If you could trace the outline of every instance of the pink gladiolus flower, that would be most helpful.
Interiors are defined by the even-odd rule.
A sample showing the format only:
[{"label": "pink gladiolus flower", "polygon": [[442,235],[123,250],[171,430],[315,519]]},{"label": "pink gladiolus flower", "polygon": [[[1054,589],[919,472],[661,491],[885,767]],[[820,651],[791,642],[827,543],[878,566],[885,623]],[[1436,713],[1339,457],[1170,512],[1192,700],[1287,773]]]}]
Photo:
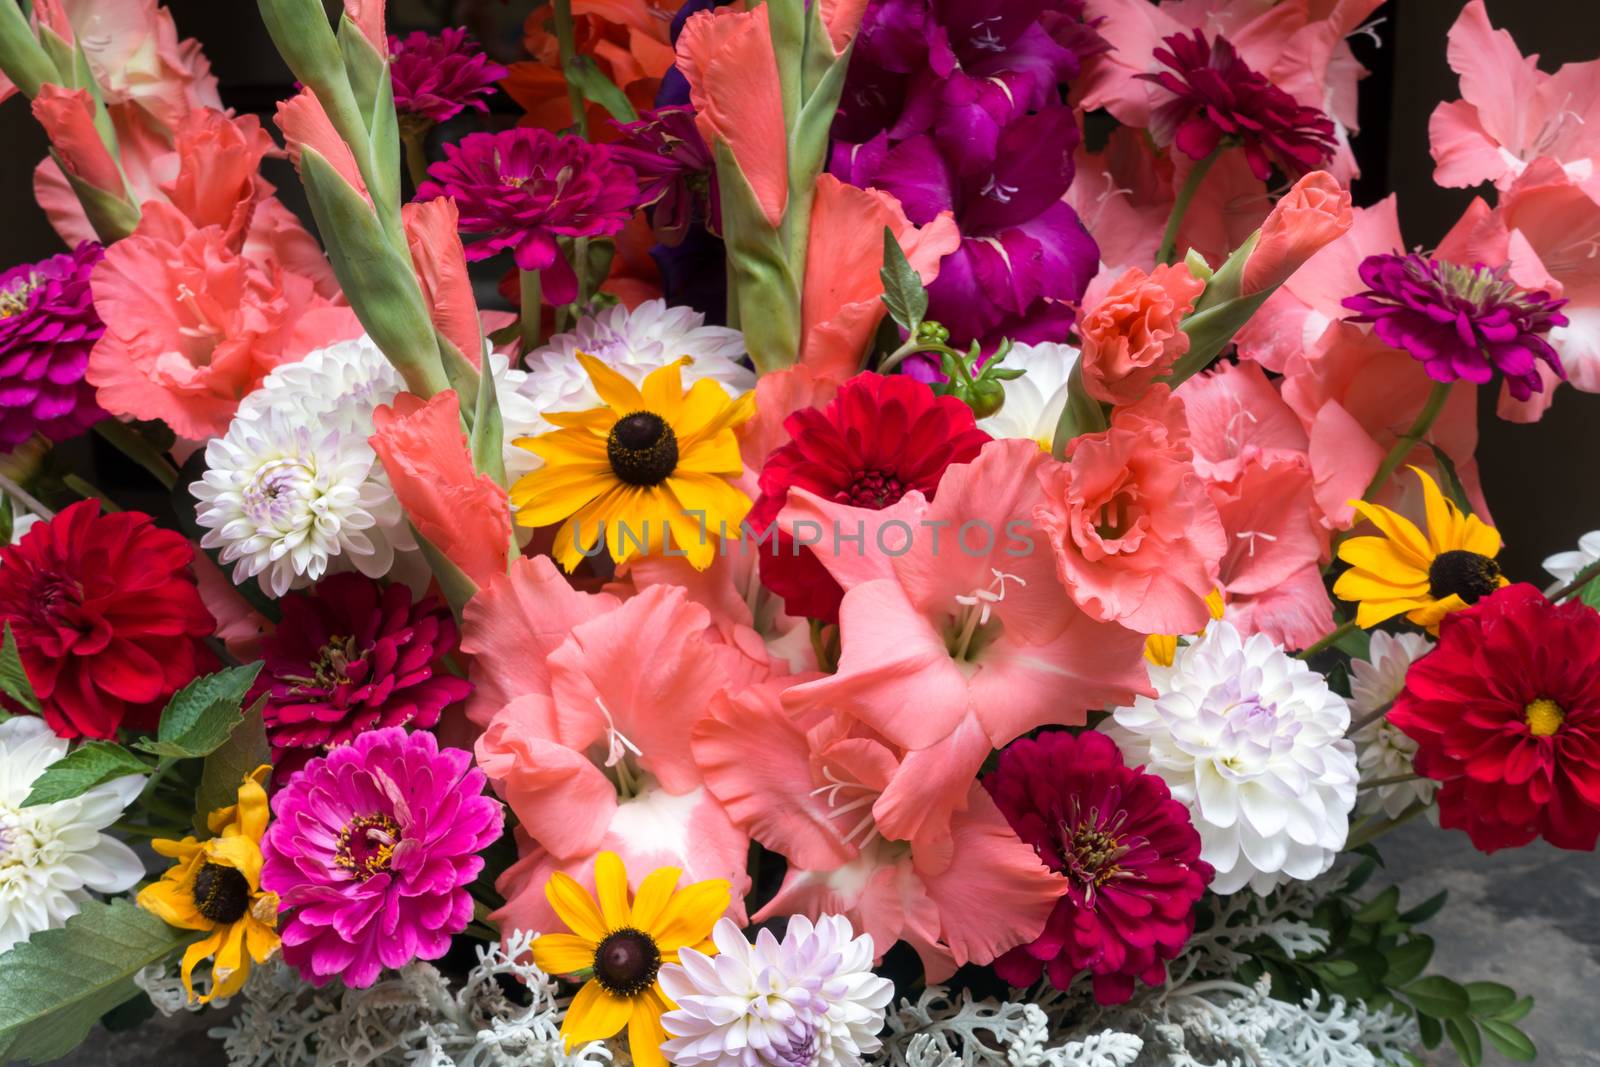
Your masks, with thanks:
[{"label": "pink gladiolus flower", "polygon": [[32,102],[33,114],[45,131],[58,157],[72,175],[92,187],[119,196],[124,192],[122,176],[94,125],[94,101],[87,89],[70,90],[46,83]]},{"label": "pink gladiolus flower", "polygon": [[410,256],[432,319],[440,334],[455,345],[465,359],[475,366],[481,366],[484,337],[464,251],[458,232],[459,212],[452,198],[441,198],[436,200],[407,204],[401,210]]},{"label": "pink gladiolus flower", "polygon": [[1181,265],[1158,265],[1150,275],[1135,267],[1124,274],[1095,306],[1084,313],[1078,325],[1084,385],[1091,396],[1107,404],[1124,405],[1136,402],[1157,377],[1167,374],[1190,345],[1179,324],[1206,286]]},{"label": "pink gladiolus flower", "polygon": [[282,132],[297,169],[301,166],[302,149],[310,148],[331,165],[341,178],[371,203],[371,198],[349,145],[340,137],[322,104],[310,87],[305,87],[295,96],[278,104],[275,121]]},{"label": "pink gladiolus flower", "polygon": [[1350,193],[1327,172],[1317,171],[1304,176],[1277,202],[1261,227],[1260,238],[1246,261],[1241,281],[1240,296],[1248,296],[1271,289],[1285,282],[1314,254],[1349,231],[1353,222]]},{"label": "pink gladiolus flower", "polygon": [[1227,549],[1225,531],[1193,463],[1183,405],[1163,386],[1153,386],[1138,405],[1114,411],[1108,430],[1078,437],[1068,446],[1067,463],[1047,465],[1039,472],[1045,495],[1034,517],[1053,549],[1058,576],[1076,602],[1089,616],[1147,634],[1198,633],[1210,618],[1205,599],[1217,582],[1219,562]]}]

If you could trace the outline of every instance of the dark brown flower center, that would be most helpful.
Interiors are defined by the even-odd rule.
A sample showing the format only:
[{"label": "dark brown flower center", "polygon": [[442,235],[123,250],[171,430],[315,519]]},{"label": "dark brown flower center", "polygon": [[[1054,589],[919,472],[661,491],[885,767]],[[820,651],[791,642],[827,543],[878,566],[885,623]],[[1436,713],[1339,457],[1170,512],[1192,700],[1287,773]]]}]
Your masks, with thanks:
[{"label": "dark brown flower center", "polygon": [[244,875],[235,868],[207,862],[203,864],[194,879],[193,894],[196,910],[207,919],[220,924],[230,924],[242,918],[249,906],[250,887]]},{"label": "dark brown flower center", "polygon": [[609,934],[598,946],[594,958],[594,975],[605,990],[616,996],[627,997],[635,996],[648,988],[655,979],[661,963],[660,951],[651,935],[632,928],[625,928]]},{"label": "dark brown flower center", "polygon": [[392,818],[384,813],[353,818],[340,833],[337,841],[334,861],[336,865],[353,872],[362,881],[389,869],[395,848],[400,841],[400,830]]},{"label": "dark brown flower center", "polygon": [[1430,596],[1435,600],[1443,600],[1454,594],[1470,605],[1499,588],[1500,570],[1495,560],[1480,554],[1464,550],[1451,550],[1439,554],[1431,564],[1428,572]]},{"label": "dark brown flower center", "polygon": [[679,458],[678,442],[675,433],[662,417],[652,412],[640,411],[625,416],[615,424],[608,435],[607,454],[613,472],[624,483],[639,487],[654,487],[666,480],[676,468]]}]

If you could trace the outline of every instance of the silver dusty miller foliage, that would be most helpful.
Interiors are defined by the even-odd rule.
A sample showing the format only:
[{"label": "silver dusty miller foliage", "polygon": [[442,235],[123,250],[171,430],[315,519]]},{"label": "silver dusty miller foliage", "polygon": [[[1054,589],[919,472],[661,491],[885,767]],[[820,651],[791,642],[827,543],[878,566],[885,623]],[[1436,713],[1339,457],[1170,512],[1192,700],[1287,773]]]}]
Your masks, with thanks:
[{"label": "silver dusty miller foliage", "polygon": [[[1125,1006],[1097,1006],[1085,981],[1063,991],[1036,989],[1017,1001],[974,1000],[966,991],[954,996],[936,985],[891,1010],[875,1067],[1385,1067],[1401,1064],[1418,1039],[1411,1016],[1313,996],[1299,1006],[1272,999],[1266,978],[1249,987],[1228,978],[1246,958],[1240,946],[1267,937],[1291,958],[1324,948],[1326,935],[1307,920],[1319,895],[1314,885],[1296,885],[1265,899],[1246,894],[1220,900],[1218,917],[1169,968],[1169,984],[1139,991]],[[478,948],[478,964],[458,987],[427,963],[414,963],[366,990],[308,986],[280,963],[261,968],[239,997],[238,1015],[210,1033],[223,1042],[231,1067],[599,1067],[626,1062],[626,1053],[599,1041],[566,1053],[558,1032],[566,1005],[554,980],[527,961],[533,934],[518,934],[506,944]],[[182,1007],[174,978],[151,973],[140,981],[163,1011]]]}]

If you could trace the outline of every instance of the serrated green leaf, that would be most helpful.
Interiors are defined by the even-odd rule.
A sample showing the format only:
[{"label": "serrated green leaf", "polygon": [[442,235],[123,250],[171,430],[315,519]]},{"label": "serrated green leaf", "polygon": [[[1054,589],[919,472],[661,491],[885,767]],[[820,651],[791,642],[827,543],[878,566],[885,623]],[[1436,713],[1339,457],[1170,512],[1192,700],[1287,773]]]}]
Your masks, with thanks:
[{"label": "serrated green leaf", "polygon": [[1445,1032],[1465,1067],[1480,1067],[1483,1053],[1481,1036],[1475,1023],[1469,1019],[1449,1019],[1444,1022]]},{"label": "serrated green leaf", "polygon": [[1425,970],[1433,955],[1435,946],[1432,938],[1418,935],[1390,951],[1387,956],[1388,969],[1384,977],[1385,983],[1391,987],[1402,986],[1416,979]]},{"label": "serrated green leaf", "polygon": [[891,317],[895,322],[914,336],[927,312],[929,298],[917,272],[913,269],[891,230],[884,227],[884,260],[880,275],[884,288],[883,300]]},{"label": "serrated green leaf", "polygon": [[80,912],[59,929],[40,931],[0,956],[0,1062],[42,1063],[60,1057],[79,1044],[100,1015],[142,992],[132,979],[139,970],[164,959],[200,935],[170,927],[163,920],[123,899],[104,903],[91,900],[82,904]]},{"label": "serrated green leaf", "polygon": [[1433,975],[1422,978],[1403,987],[1399,990],[1419,1012],[1442,1019],[1463,1018],[1470,1012],[1470,1002],[1466,990],[1454,981],[1439,975]]},{"label": "serrated green leaf", "polygon": [[1400,919],[1407,924],[1416,925],[1424,922],[1436,915],[1444,906],[1448,898],[1448,891],[1442,890],[1422,903],[1401,913]]},{"label": "serrated green leaf", "polygon": [[0,688],[8,698],[35,714],[40,713],[40,706],[30,680],[21,661],[9,622],[4,624],[3,644],[0,644]]},{"label": "serrated green leaf", "polygon": [[265,701],[264,696],[252,706],[234,728],[226,741],[206,757],[196,795],[196,813],[194,823],[198,832],[207,833],[206,817],[210,812],[236,803],[238,789],[244,778],[270,759],[271,750],[266,735],[261,709]]},{"label": "serrated green leaf", "polygon": [[148,774],[151,768],[147,763],[123,747],[112,742],[96,740],[83,743],[46,768],[34,782],[31,791],[23,803],[24,807],[50,803],[78,796],[99,785],[133,774]]},{"label": "serrated green leaf", "polygon": [[1495,1019],[1481,1019],[1479,1024],[1492,1047],[1504,1057],[1515,1062],[1534,1062],[1537,1057],[1537,1049],[1532,1040],[1522,1031],[1513,1024]]},{"label": "serrated green leaf", "polygon": [[143,739],[134,743],[134,747],[155,755],[176,758],[192,758],[206,756],[225,742],[242,717],[242,704],[263,665],[259,662],[227,669],[195,679],[174,695],[162,713],[156,740]]},{"label": "serrated green leaf", "polygon": [[1513,989],[1502,984],[1488,981],[1467,982],[1464,987],[1468,994],[1472,1013],[1476,1016],[1494,1016],[1512,1007],[1517,1002],[1517,995]]}]

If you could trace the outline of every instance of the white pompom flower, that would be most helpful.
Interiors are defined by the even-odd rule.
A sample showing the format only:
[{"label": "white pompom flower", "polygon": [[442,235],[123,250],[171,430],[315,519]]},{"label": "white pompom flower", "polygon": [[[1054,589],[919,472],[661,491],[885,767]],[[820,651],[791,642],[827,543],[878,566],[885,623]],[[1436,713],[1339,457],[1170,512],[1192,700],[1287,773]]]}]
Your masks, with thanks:
[{"label": "white pompom flower", "polygon": [[1350,722],[1349,708],[1322,677],[1260,634],[1244,639],[1228,621],[1213,623],[1203,638],[1177,651],[1171,667],[1149,666],[1156,697],[1140,696],[1132,707],[1118,708],[1102,728],[1115,739],[1131,765],[1141,765],[1166,780],[1174,797],[1188,806],[1202,841],[1201,857],[1217,871],[1211,890],[1228,894],[1249,886],[1262,895],[1288,879],[1309,880],[1329,869],[1348,835],[1348,818],[1355,803],[1358,777],[1353,743],[1344,737]]},{"label": "white pompom flower", "polygon": [[119,893],[130,889],[145,876],[144,866],[127,845],[101,832],[114,823],[139,794],[146,780],[140,774],[122,777],[65,800],[22,807],[38,776],[69,751],[67,741],[55,735],[41,718],[22,715],[0,724],[0,953],[41,930],[59,927],[78,912],[90,892]]},{"label": "white pompom flower", "polygon": [[[1352,723],[1363,723],[1350,734],[1358,752],[1358,766],[1363,784],[1412,774],[1417,743],[1378,713],[1392,703],[1402,690],[1410,665],[1432,650],[1434,643],[1421,634],[1392,634],[1375,630],[1371,636],[1368,660],[1352,659],[1351,698]],[[1439,783],[1426,778],[1363,789],[1359,796],[1358,811],[1365,816],[1381,811],[1390,818],[1398,817],[1417,802],[1430,803]]]},{"label": "white pompom flower", "polygon": [[660,985],[678,1006],[661,1019],[671,1038],[661,1046],[665,1056],[680,1067],[859,1067],[865,1056],[879,1050],[885,1010],[893,995],[892,983],[872,973],[874,950],[871,935],[856,936],[847,918],[824,914],[814,923],[799,914],[791,917],[781,943],[769,930],[761,930],[752,946],[731,919],[718,920],[712,935],[720,954],[711,958],[689,947],[679,951],[680,963],[661,968]]},{"label": "white pompom flower", "polygon": [[1016,344],[1000,366],[1027,372],[1020,378],[1003,382],[1004,402],[999,412],[977,422],[978,426],[997,439],[1013,438],[1034,440],[1047,451],[1051,448],[1055,432],[1066,404],[1068,378],[1079,357],[1079,351],[1070,345],[1052,342],[1034,344]]}]

